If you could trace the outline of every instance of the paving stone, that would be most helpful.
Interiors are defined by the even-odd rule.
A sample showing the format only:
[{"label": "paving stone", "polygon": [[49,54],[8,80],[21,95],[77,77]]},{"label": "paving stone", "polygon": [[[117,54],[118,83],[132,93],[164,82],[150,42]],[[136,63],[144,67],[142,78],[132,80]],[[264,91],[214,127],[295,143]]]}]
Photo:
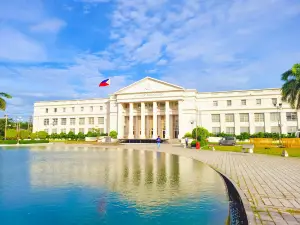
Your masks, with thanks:
[{"label": "paving stone", "polygon": [[267,212],[259,212],[259,215],[262,221],[273,221],[273,220]]},{"label": "paving stone", "polygon": [[[263,224],[291,224],[300,223],[300,215],[293,215],[284,213],[287,209],[300,210],[300,158],[287,158],[257,154],[248,154],[231,152],[211,151],[195,151],[195,149],[187,149],[175,147],[171,145],[163,145],[159,151],[180,155],[196,159],[216,168],[220,172],[229,177],[232,177],[235,182],[239,182],[241,188],[251,205],[255,205],[256,207],[265,211],[269,210],[271,217],[274,221],[269,221],[267,216],[263,213],[265,220],[261,219]],[[141,144],[138,149],[152,150],[156,151],[154,145],[144,145],[143,148]],[[280,210],[284,217],[274,210]]]}]

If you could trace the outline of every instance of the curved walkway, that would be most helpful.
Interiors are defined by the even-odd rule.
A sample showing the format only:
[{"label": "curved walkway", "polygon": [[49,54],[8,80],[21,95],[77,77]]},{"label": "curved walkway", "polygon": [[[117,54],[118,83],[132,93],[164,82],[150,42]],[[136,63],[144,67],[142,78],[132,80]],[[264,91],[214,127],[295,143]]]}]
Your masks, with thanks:
[{"label": "curved walkway", "polygon": [[[194,149],[185,149],[181,147],[177,147],[170,145],[162,145],[159,151],[179,155],[196,159],[209,165],[223,174],[232,181],[237,188],[243,200],[250,224],[300,225],[300,158],[287,158],[257,154],[237,153],[232,152],[210,151],[202,150],[198,151]],[[156,150],[155,145],[138,145],[135,149]],[[130,148],[134,148],[132,144]]]}]

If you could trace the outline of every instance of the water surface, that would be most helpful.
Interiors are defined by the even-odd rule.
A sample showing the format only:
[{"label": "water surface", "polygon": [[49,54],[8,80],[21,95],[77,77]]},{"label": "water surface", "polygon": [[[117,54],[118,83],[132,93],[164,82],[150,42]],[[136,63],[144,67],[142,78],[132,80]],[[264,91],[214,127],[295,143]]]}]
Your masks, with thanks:
[{"label": "water surface", "polygon": [[215,171],[198,161],[164,153],[127,149],[103,149],[92,147],[50,146],[52,147],[40,147],[0,148],[0,225],[7,225],[65,225],[70,224],[74,225],[109,224],[115,225],[124,224],[136,225],[141,224],[174,224],[178,225],[199,224],[203,225],[208,224],[214,225],[225,224],[228,216],[228,198],[223,180]]}]

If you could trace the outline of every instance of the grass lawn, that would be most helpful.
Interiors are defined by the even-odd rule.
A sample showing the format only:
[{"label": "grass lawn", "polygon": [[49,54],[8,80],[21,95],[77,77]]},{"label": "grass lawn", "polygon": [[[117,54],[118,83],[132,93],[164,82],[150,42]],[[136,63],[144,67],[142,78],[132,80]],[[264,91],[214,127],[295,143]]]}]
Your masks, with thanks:
[{"label": "grass lawn", "polygon": [[[254,153],[261,154],[276,155],[280,156],[282,152],[284,149],[287,150],[288,153],[290,157],[300,157],[300,149],[298,148],[279,148],[275,146],[274,147],[268,148],[254,148]],[[241,152],[242,146],[225,146],[213,145],[216,151],[226,151],[237,152]],[[212,149],[208,147],[204,147],[203,150],[210,150]]]}]

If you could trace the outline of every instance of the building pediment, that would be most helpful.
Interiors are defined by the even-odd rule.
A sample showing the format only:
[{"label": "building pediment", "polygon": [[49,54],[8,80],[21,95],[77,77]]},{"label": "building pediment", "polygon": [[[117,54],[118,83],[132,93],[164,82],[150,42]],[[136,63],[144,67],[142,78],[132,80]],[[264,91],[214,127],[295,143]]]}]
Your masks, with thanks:
[{"label": "building pediment", "polygon": [[181,87],[176,85],[175,85],[162,81],[149,77],[145,77],[145,78],[134,83],[124,88],[123,88],[113,94],[125,94],[151,92],[158,92],[177,91],[181,91],[185,89]]}]

